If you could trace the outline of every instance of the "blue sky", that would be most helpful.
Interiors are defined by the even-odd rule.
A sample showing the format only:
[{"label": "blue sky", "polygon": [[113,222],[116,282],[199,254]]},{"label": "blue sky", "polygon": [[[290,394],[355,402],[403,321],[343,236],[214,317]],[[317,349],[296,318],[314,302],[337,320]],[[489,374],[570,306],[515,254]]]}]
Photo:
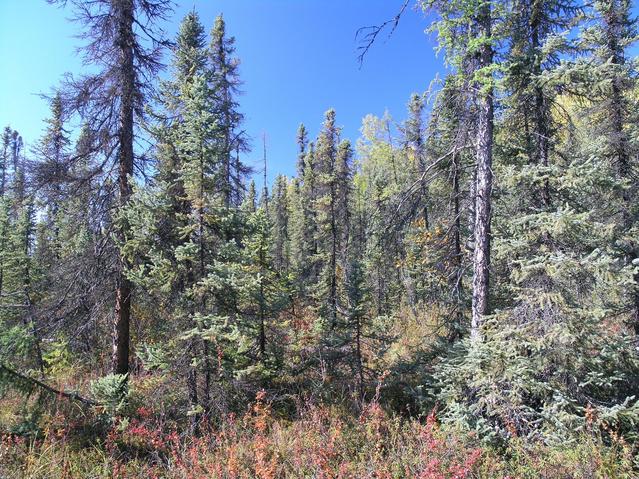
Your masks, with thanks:
[{"label": "blue sky", "polygon": [[[240,99],[242,110],[246,116],[246,129],[253,139],[253,151],[245,157],[246,162],[261,168],[261,134],[266,131],[270,179],[277,173],[293,174],[296,154],[295,133],[300,122],[305,123],[313,136],[317,133],[325,111],[332,107],[336,109],[338,124],[343,126],[344,136],[356,141],[362,118],[369,113],[381,115],[387,108],[396,120],[404,119],[406,103],[411,93],[425,91],[437,73],[443,73],[441,58],[435,56],[433,35],[423,33],[429,24],[422,11],[407,10],[394,35],[389,39],[382,37],[369,53],[361,70],[356,60],[355,31],[362,26],[377,24],[394,16],[403,0],[191,0],[178,3],[172,19],[164,26],[168,36],[173,37],[180,21],[187,11],[195,6],[208,31],[218,13],[223,12],[229,33],[236,37],[237,54],[240,59],[244,93]],[[32,144],[40,136],[43,126],[42,120],[48,115],[48,104],[37,95],[50,92],[66,71],[79,72],[84,68],[74,50],[81,42],[74,37],[80,26],[67,21],[72,12],[49,5],[43,0],[0,0],[0,57],[2,61],[0,80],[0,127],[8,124],[21,132],[27,144]]]}]

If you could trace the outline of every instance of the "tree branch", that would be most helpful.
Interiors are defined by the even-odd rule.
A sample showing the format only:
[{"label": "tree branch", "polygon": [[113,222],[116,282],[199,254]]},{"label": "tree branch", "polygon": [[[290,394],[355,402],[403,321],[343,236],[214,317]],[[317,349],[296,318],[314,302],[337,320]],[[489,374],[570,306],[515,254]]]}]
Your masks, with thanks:
[{"label": "tree branch", "polygon": [[75,400],[91,406],[97,406],[99,403],[91,399],[81,396],[75,392],[68,392],[56,389],[39,380],[25,375],[12,369],[1,363],[0,364],[0,372],[4,372],[21,380],[37,386],[55,395],[64,397],[71,400]]},{"label": "tree branch", "polygon": [[362,36],[362,43],[357,49],[360,53],[357,58],[360,69],[362,66],[365,56],[376,40],[377,36],[390,24],[392,24],[388,37],[392,36],[397,27],[401,17],[408,5],[409,0],[405,0],[399,11],[393,18],[386,21],[379,25],[362,27],[356,31],[355,40],[357,41],[361,34]]}]

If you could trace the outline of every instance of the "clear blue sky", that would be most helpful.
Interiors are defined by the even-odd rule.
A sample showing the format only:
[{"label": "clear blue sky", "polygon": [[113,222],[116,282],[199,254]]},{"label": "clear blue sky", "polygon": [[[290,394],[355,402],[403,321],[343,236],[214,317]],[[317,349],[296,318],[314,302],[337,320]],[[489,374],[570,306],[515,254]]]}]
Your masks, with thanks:
[{"label": "clear blue sky", "polygon": [[[325,111],[331,107],[336,108],[338,124],[343,126],[344,136],[356,141],[363,116],[369,113],[381,115],[387,108],[396,120],[404,119],[406,103],[411,93],[425,91],[437,73],[443,73],[442,61],[434,53],[434,37],[423,32],[429,25],[422,12],[407,10],[393,38],[380,37],[360,70],[356,60],[355,31],[362,26],[376,24],[394,16],[403,0],[191,0],[178,3],[173,18],[164,28],[172,39],[181,19],[189,9],[196,7],[208,31],[217,13],[224,12],[229,33],[236,37],[245,94],[240,99],[242,110],[246,116],[246,129],[253,139],[253,150],[246,158],[247,163],[261,168],[261,134],[266,131],[270,179],[277,172],[293,175],[296,155],[295,134],[300,121],[305,123],[314,137],[317,132]],[[81,42],[73,37],[79,26],[66,20],[72,12],[49,5],[43,0],[0,0],[0,54],[2,69],[0,76],[0,127],[8,124],[21,132],[27,144],[32,144],[40,136],[43,126],[42,120],[48,115],[48,104],[37,95],[50,92],[66,71],[79,72],[83,67],[74,50]]]}]

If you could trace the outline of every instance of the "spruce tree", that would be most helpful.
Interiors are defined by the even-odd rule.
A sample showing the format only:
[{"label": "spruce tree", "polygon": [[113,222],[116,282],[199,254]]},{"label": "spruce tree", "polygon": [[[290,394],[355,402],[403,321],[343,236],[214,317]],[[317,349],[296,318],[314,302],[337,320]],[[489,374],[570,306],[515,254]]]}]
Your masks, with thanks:
[{"label": "spruce tree", "polygon": [[298,156],[296,166],[297,174],[299,179],[302,180],[304,176],[305,164],[305,158],[309,140],[308,139],[308,133],[304,124],[299,124],[301,125],[298,127],[297,134]]},{"label": "spruce tree", "polygon": [[[357,216],[353,226],[358,233],[354,235],[362,242],[365,253],[362,259],[367,280],[367,288],[375,305],[374,310],[378,316],[389,314],[395,302],[400,302],[400,292],[412,290],[411,280],[406,277],[404,268],[400,265],[403,255],[402,241],[406,223],[411,221],[418,209],[413,207],[412,201],[407,201],[405,207],[401,204],[404,191],[412,182],[415,165],[409,155],[403,155],[401,150],[396,146],[391,135],[391,117],[386,113],[382,119],[369,115],[364,118],[361,130],[362,135],[357,144],[359,166],[356,171],[353,179],[355,192]],[[415,306],[415,295],[409,294],[407,300],[411,306]]]},{"label": "spruce tree", "polygon": [[[252,320],[247,321],[241,328],[246,330],[243,334],[250,339],[248,353],[254,356],[256,362],[260,367],[262,373],[272,374],[275,367],[281,367],[282,358],[279,352],[280,348],[275,338],[269,337],[269,330],[274,334],[275,319],[287,303],[286,277],[281,275],[274,257],[272,253],[274,225],[270,222],[265,209],[261,207],[249,213],[247,218],[249,229],[243,242],[246,254],[244,261],[248,270],[247,286],[243,291],[245,314],[252,316]],[[257,354],[252,353],[253,345],[256,345]],[[248,373],[253,365],[249,364]]]},{"label": "spruce tree", "polygon": [[320,176],[319,164],[315,149],[315,144],[311,141],[304,159],[304,174],[301,180],[300,194],[301,208],[301,235],[299,243],[300,254],[299,259],[300,270],[299,275],[305,284],[313,287],[316,283],[319,275],[320,267],[318,233],[318,211],[315,203],[319,196],[319,184]]},{"label": "spruce tree", "polygon": [[[559,96],[556,91],[572,91],[576,85],[560,83],[569,77],[558,59],[570,47],[553,35],[568,25],[578,10],[564,1],[510,11],[510,47],[506,64],[508,73],[503,84],[508,94],[503,122],[498,124],[498,142],[507,146],[496,155],[495,170],[501,182],[495,214],[493,274],[498,280],[494,288],[495,310],[482,329],[482,341],[461,342],[440,369],[441,398],[446,405],[445,419],[470,428],[493,440],[507,440],[516,435],[550,442],[568,440],[586,429],[587,407],[626,433],[638,413],[633,382],[637,370],[628,339],[607,326],[613,318],[625,272],[617,269],[611,249],[612,231],[598,211],[598,195],[612,187],[604,175],[605,163],[581,149],[581,138],[575,135],[571,94]],[[561,121],[555,110],[571,116]],[[512,131],[513,123],[530,126]]]},{"label": "spruce tree", "polygon": [[409,116],[405,123],[403,130],[405,147],[415,166],[415,177],[420,178],[417,203],[414,207],[416,211],[418,211],[425,228],[429,230],[430,224],[428,210],[428,187],[426,175],[426,142],[424,138],[423,113],[424,107],[423,99],[417,94],[413,94],[410,99],[408,106]]},{"label": "spruce tree", "polygon": [[457,74],[468,76],[474,92],[476,129],[474,142],[475,154],[475,168],[470,190],[473,216],[473,262],[471,334],[474,338],[480,338],[480,332],[483,316],[489,313],[489,284],[492,188],[493,184],[492,162],[494,141],[494,93],[495,71],[498,66],[495,55],[497,38],[494,34],[497,21],[500,17],[499,4],[488,1],[467,2],[463,1],[443,2],[435,0],[421,1],[423,8],[435,10],[438,16],[432,27],[438,33],[439,47],[445,51],[447,60]]},{"label": "spruce tree", "polygon": [[[178,36],[171,77],[163,86],[159,100],[161,109],[153,114],[158,120],[150,129],[158,144],[157,153],[160,165],[154,187],[136,192],[131,207],[125,210],[125,220],[132,225],[131,236],[122,245],[122,250],[132,263],[128,276],[149,294],[149,300],[159,299],[177,332],[177,343],[168,329],[165,346],[176,358],[167,365],[171,371],[185,379],[190,406],[191,426],[196,430],[203,413],[211,415],[213,382],[227,379],[227,365],[231,370],[247,366],[243,339],[250,336],[248,312],[242,312],[243,295],[250,285],[246,277],[247,261],[243,253],[243,241],[251,228],[244,223],[252,208],[250,204],[241,209],[229,199],[243,196],[236,182],[228,183],[229,152],[224,139],[232,135],[234,126],[225,123],[226,113],[219,106],[219,96],[213,88],[216,69],[210,47],[205,46],[204,30],[196,13],[191,11],[184,19]],[[152,361],[158,351],[148,347],[147,360]]]},{"label": "spruce tree", "polygon": [[[208,78],[212,90],[216,94],[215,108],[218,125],[218,147],[223,163],[218,185],[223,193],[224,205],[230,205],[233,199],[238,199],[237,192],[242,190],[244,177],[249,171],[239,160],[239,153],[247,150],[247,140],[245,132],[240,128],[244,118],[240,111],[237,97],[240,92],[241,81],[239,75],[239,60],[234,57],[235,51],[235,38],[227,35],[225,22],[223,16],[219,15],[215,20],[214,25],[210,33],[210,44],[207,52],[209,57],[210,71]],[[235,201],[235,206],[239,206],[239,201]]]},{"label": "spruce tree", "polygon": [[[618,185],[614,193],[614,201],[606,200],[611,206],[607,212],[616,224],[616,242],[619,248],[619,253],[627,268],[635,268],[639,254],[639,247],[636,240],[639,212],[636,207],[637,190],[636,186],[637,148],[634,139],[637,134],[636,126],[637,117],[634,106],[637,83],[636,65],[628,56],[629,50],[637,43],[637,19],[632,16],[631,2],[621,0],[617,1],[596,1],[590,13],[595,25],[583,31],[581,43],[589,53],[587,58],[577,64],[576,69],[583,76],[580,89],[592,104],[583,110],[582,114],[590,128],[593,138],[600,138],[600,142],[591,142],[590,147],[591,153],[606,160],[611,177],[616,178]],[[634,285],[629,292],[625,308],[630,314],[629,324],[639,335],[639,272],[633,275]]]},{"label": "spruce tree", "polygon": [[41,191],[41,197],[46,209],[46,217],[45,221],[50,235],[48,247],[52,255],[51,260],[54,261],[60,258],[61,241],[60,236],[60,226],[63,202],[67,195],[64,189],[69,182],[69,175],[67,169],[69,165],[67,148],[70,143],[64,124],[62,98],[58,92],[51,100],[51,116],[47,121],[48,126],[36,150],[39,160],[34,170],[34,179],[35,187]]},{"label": "spruce tree", "polygon": [[271,216],[271,222],[273,230],[272,236],[273,244],[273,256],[276,269],[284,276],[288,275],[290,264],[289,208],[288,186],[286,177],[282,175],[278,175],[275,180],[269,213]]},{"label": "spruce tree", "polygon": [[335,110],[328,110],[325,115],[325,120],[317,141],[315,155],[318,167],[318,195],[315,199],[315,207],[318,212],[317,218],[318,228],[317,236],[318,240],[318,249],[317,253],[321,266],[319,291],[320,313],[330,328],[334,328],[337,322],[339,277],[338,263],[339,243],[339,211],[337,166],[338,158],[339,129],[335,123]]},{"label": "spruce tree", "polygon": [[[170,2],[166,0],[145,0],[141,3],[130,0],[99,0],[88,5],[78,0],[70,2],[74,8],[76,18],[86,28],[82,38],[88,41],[82,50],[87,63],[98,65],[98,72],[77,78],[69,77],[65,83],[62,94],[66,109],[77,112],[90,128],[98,128],[102,151],[115,152],[114,158],[117,175],[119,208],[124,208],[129,200],[132,190],[130,177],[134,175],[137,162],[134,153],[135,129],[143,115],[145,100],[148,96],[151,86],[148,80],[156,75],[160,68],[159,56],[164,42],[157,40],[157,23],[165,18],[170,9]],[[131,297],[132,291],[131,284],[126,274],[127,264],[121,257],[117,266],[117,278],[113,340],[112,370],[117,374],[128,374],[129,368]],[[117,227],[119,241],[124,241],[128,231],[128,225],[121,223]],[[65,6],[66,1],[50,0]]]}]

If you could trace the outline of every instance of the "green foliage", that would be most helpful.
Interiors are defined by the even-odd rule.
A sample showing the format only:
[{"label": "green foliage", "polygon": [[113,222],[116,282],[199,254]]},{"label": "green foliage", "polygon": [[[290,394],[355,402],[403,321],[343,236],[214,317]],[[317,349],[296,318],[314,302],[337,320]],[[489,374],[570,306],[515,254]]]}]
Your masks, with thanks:
[{"label": "green foliage", "polygon": [[[67,123],[76,108],[62,92],[53,96],[44,135],[27,160],[19,134],[7,127],[2,136],[0,163],[0,364],[0,397],[12,407],[16,434],[47,433],[45,408],[60,402],[33,401],[41,384],[64,384],[81,391],[86,374],[106,369],[117,273],[122,266],[132,285],[131,376],[110,375],[93,382],[89,389],[112,426],[100,467],[77,468],[78,474],[125,475],[112,452],[137,460],[151,456],[170,475],[202,457],[219,469],[243,456],[246,477],[272,477],[295,462],[279,454],[291,450],[308,475],[363,477],[375,468],[391,477],[423,475],[495,477],[630,477],[639,420],[639,247],[637,61],[629,56],[638,33],[628,0],[597,1],[591,4],[569,0],[423,0],[450,71],[426,92],[409,96],[405,121],[366,115],[356,144],[344,138],[335,110],[328,109],[315,139],[303,124],[297,130],[296,176],[279,175],[259,193],[240,157],[248,150],[239,103],[239,62],[223,16],[217,16],[208,36],[195,10],[185,15],[175,39],[170,71],[146,109],[142,126],[150,143],[148,169],[134,172],[131,197],[120,203],[109,159],[120,150],[111,140],[113,125],[84,123],[72,148]],[[477,253],[488,259],[488,313],[471,324],[471,308],[484,288],[472,282],[483,267]],[[439,431],[433,413],[424,423],[386,415],[382,407],[410,416],[436,411],[445,428]],[[177,438],[188,426],[188,437],[216,432],[215,447],[201,449],[206,441]],[[265,397],[271,398],[278,418],[268,418]],[[230,413],[242,415],[244,430]],[[319,450],[311,441],[323,437]]]},{"label": "green foliage", "polygon": [[[573,120],[585,106],[571,107],[569,98],[559,97],[549,81],[568,68],[557,60],[567,44],[554,41],[552,34],[568,26],[565,12],[575,13],[578,7],[568,2],[551,2],[530,7],[544,10],[534,26],[522,11],[513,11],[512,35],[517,41],[507,51],[510,71],[503,84],[506,96],[505,120],[496,136],[501,146],[496,155],[496,174],[500,182],[496,196],[493,236],[493,313],[481,332],[481,339],[466,340],[453,348],[436,373],[446,421],[460,425],[492,441],[506,441],[518,437],[558,444],[568,442],[592,427],[610,434],[613,430],[631,440],[638,413],[636,379],[639,371],[634,340],[617,316],[623,310],[625,290],[632,282],[633,269],[623,264],[614,246],[616,225],[606,211],[620,202],[613,193],[623,179],[611,172],[606,157],[591,151],[592,139],[575,135]],[[530,127],[512,130],[512,123]],[[532,37],[529,28],[540,29]]]},{"label": "green foliage", "polygon": [[130,393],[128,383],[128,375],[109,374],[91,382],[90,389],[92,396],[100,405],[111,420],[124,411],[128,403]]}]

